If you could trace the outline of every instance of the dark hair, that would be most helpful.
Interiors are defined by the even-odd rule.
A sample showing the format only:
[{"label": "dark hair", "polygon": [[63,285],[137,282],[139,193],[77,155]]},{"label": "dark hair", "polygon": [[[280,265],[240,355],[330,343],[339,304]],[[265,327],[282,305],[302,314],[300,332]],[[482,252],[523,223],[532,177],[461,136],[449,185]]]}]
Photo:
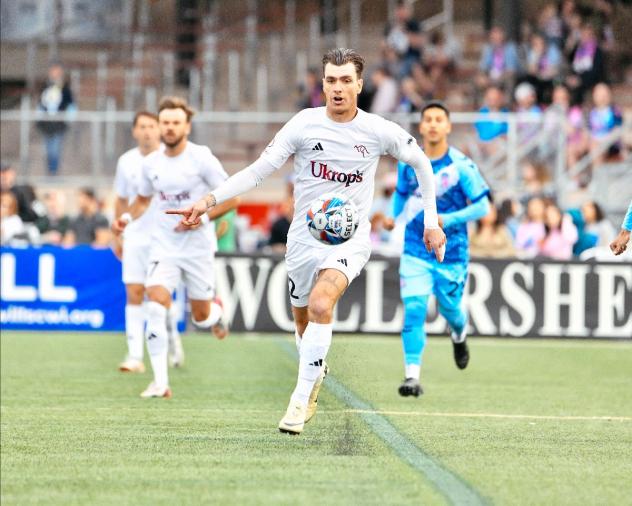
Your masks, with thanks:
[{"label": "dark hair", "polygon": [[79,192],[84,195],[93,200],[96,200],[96,194],[94,189],[90,187],[83,187],[79,189]]},{"label": "dark hair", "polygon": [[185,113],[187,118],[187,122],[191,122],[190,121],[195,112],[192,108],[190,108],[186,100],[180,97],[174,96],[167,96],[162,98],[159,104],[159,113],[166,109],[182,109]]},{"label": "dark hair", "polygon": [[143,110],[141,110],[136,113],[133,120],[133,126],[134,128],[137,124],[138,120],[142,117],[147,117],[152,119],[156,121],[157,123],[159,117],[155,114],[151,112]]},{"label": "dark hair", "polygon": [[589,203],[593,206],[595,213],[595,220],[596,222],[600,222],[605,218],[605,214],[602,208],[598,203],[594,201],[590,201]]},{"label": "dark hair", "polygon": [[450,112],[447,106],[443,101],[437,100],[431,100],[425,104],[421,110],[421,115],[422,119],[426,110],[433,108],[437,108],[443,110],[448,118],[450,117]]},{"label": "dark hair", "polygon": [[361,55],[353,49],[343,48],[336,48],[330,50],[324,54],[322,61],[323,67],[323,74],[327,64],[330,63],[336,66],[341,66],[349,63],[353,63],[355,67],[358,79],[362,77],[365,61]]}]

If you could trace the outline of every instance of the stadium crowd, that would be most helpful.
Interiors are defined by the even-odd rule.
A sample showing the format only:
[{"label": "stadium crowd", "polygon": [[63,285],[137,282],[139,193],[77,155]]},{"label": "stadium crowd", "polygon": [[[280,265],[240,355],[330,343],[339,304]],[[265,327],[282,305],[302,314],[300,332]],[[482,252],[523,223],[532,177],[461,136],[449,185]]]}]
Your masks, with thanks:
[{"label": "stadium crowd", "polygon": [[[422,23],[415,19],[411,1],[398,0],[390,23],[385,25],[381,45],[381,61],[367,72],[364,92],[360,97],[359,107],[378,114],[419,111],[429,99],[445,99],[458,81],[469,89],[458,91],[470,97],[481,118],[474,124],[475,141],[459,148],[479,161],[492,156],[505,146],[508,124],[489,114],[512,111],[541,117],[541,125],[519,121],[518,132],[522,142],[539,135],[545,140],[552,138],[560,114],[567,118],[566,167],[571,167],[592,150],[595,154],[592,166],[625,156],[628,147],[615,142],[604,153],[599,144],[622,122],[622,112],[613,100],[611,88],[606,82],[606,60],[616,46],[612,27],[613,1],[603,0],[588,3],[569,0],[547,4],[534,19],[524,22],[518,42],[508,40],[502,26],[491,27],[480,55],[478,69],[470,76],[463,70],[460,45],[440,31],[424,32]],[[577,209],[559,209],[550,170],[553,152],[546,142],[541,142],[522,168],[522,184],[517,193],[503,199],[470,231],[473,256],[572,258],[593,247],[606,245],[617,233],[597,202],[587,201]],[[2,245],[40,244],[109,246],[111,240],[108,219],[112,212],[91,187],[76,191],[76,205],[66,206],[69,193],[53,190],[38,193],[31,185],[18,185],[16,167],[2,164]],[[290,197],[269,212],[267,222],[257,230],[242,213],[228,212],[217,225],[220,251],[283,251],[293,209]],[[56,61],[51,67],[38,103],[41,110],[52,112],[74,108],[73,95],[65,82],[63,70]],[[397,238],[397,232],[390,233],[382,228],[395,182],[387,176],[377,197],[372,220],[373,238],[377,250],[388,254]],[[65,125],[49,122],[38,126],[46,141],[49,174],[57,173]],[[320,69],[310,69],[299,91],[298,108],[324,106]],[[576,187],[584,187],[590,182],[592,167],[575,176]],[[77,209],[77,215],[67,216],[66,208]]]},{"label": "stadium crowd", "polygon": [[[599,0],[588,5],[571,0],[547,4],[536,18],[524,22],[518,43],[508,40],[502,27],[494,25],[489,32],[481,53],[477,71],[471,76],[461,66],[461,50],[456,40],[447,40],[442,32],[424,33],[422,24],[414,18],[412,4],[405,0],[397,2],[393,23],[385,26],[382,44],[382,61],[371,73],[366,86],[368,92],[361,107],[379,114],[419,111],[426,101],[432,99],[447,99],[455,81],[466,83],[469,88],[458,91],[472,98],[471,106],[479,110],[482,118],[475,124],[477,140],[465,149],[478,160],[490,156],[500,149],[507,134],[507,123],[486,118],[490,113],[511,111],[541,117],[545,132],[555,128],[557,115],[562,114],[568,119],[567,144],[567,167],[571,167],[583,156],[592,151],[595,159],[594,166],[600,165],[606,159],[619,159],[625,146],[615,143],[602,155],[598,146],[622,121],[621,109],[613,101],[611,89],[607,83],[606,66],[608,56],[616,47],[612,26],[613,3],[607,0]],[[533,138],[540,128],[536,123],[519,124],[519,134],[522,141]],[[578,186],[585,186],[591,177],[590,168],[576,177]],[[544,160],[552,153],[542,141],[536,153]],[[318,82],[312,78],[309,93],[313,104]]]},{"label": "stadium crowd", "polygon": [[[506,198],[492,206],[490,213],[475,224],[470,231],[472,257],[507,257],[530,258],[539,257],[566,260],[591,252],[593,248],[607,246],[616,236],[617,230],[596,201],[587,201],[579,208],[559,209],[545,164],[530,162],[523,167],[523,190],[517,198]],[[63,246],[88,245],[99,248],[110,247],[111,240],[108,204],[99,198],[92,188],[82,188],[76,191],[77,213],[70,217],[66,211],[66,194],[57,190],[44,191],[38,199],[38,192],[30,185],[16,184],[16,170],[10,165],[2,165],[1,174],[1,244],[8,246],[40,245],[45,244]],[[216,224],[219,252],[249,252],[260,251],[280,253],[285,252],[285,243],[293,211],[292,199],[288,198],[270,211],[268,223],[260,227],[251,227],[247,216],[234,211],[220,218]],[[388,174],[382,180],[382,193],[375,200],[371,221],[373,246],[375,251],[388,255],[397,254],[401,251],[401,227],[389,232],[383,228],[384,219],[390,214],[391,196],[395,188],[395,174]]]}]

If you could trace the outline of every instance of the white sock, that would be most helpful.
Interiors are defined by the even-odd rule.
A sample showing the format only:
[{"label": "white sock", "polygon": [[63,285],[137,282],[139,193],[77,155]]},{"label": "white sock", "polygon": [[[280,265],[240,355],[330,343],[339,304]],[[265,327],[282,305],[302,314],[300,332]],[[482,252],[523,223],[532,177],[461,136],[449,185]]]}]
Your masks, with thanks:
[{"label": "white sock", "polygon": [[179,315],[178,306],[173,303],[168,310],[167,319],[167,327],[169,339],[170,343],[174,341],[179,337],[178,323],[179,319]]},{"label": "white sock", "polygon": [[205,320],[201,321],[197,321],[192,318],[192,324],[197,328],[201,330],[205,330],[209,329],[218,323],[223,314],[223,308],[215,302],[211,301],[210,312],[209,317]]},{"label": "white sock", "polygon": [[292,400],[306,406],[315,382],[319,376],[329,348],[332,340],[332,332],[333,324],[321,324],[309,322],[303,336],[300,348],[300,355],[298,377],[297,385],[292,395]]},{"label": "white sock", "polygon": [[148,318],[146,335],[147,337],[147,346],[154,375],[154,383],[159,387],[167,387],[169,383],[168,380],[168,363],[167,359],[168,353],[168,337],[166,325],[167,308],[156,302],[151,301],[147,303],[147,310]]},{"label": "white sock", "polygon": [[461,343],[465,341],[467,336],[467,334],[466,327],[464,327],[461,333],[462,334],[458,334],[453,331],[451,333],[451,338],[454,343]]},{"label": "white sock", "polygon": [[301,337],[297,330],[295,330],[295,342],[298,353],[299,351],[299,357],[300,355],[300,350],[302,338]]},{"label": "white sock", "polygon": [[405,364],[405,375],[406,379],[411,378],[413,378],[419,380],[420,374],[420,365],[418,364]]},{"label": "white sock", "polygon": [[136,360],[143,361],[145,312],[142,305],[135,305],[127,304],[125,307],[125,324],[128,349],[128,357]]}]

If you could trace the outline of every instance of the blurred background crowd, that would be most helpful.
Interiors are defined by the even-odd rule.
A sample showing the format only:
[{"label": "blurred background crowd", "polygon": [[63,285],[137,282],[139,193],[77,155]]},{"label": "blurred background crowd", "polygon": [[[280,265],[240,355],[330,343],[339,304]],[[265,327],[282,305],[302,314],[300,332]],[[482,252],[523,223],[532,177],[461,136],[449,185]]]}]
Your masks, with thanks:
[{"label": "blurred background crowd", "polygon": [[[24,1],[2,4],[2,245],[46,244],[109,247],[113,204],[112,181],[116,158],[132,145],[129,121],[134,110],[154,107],[161,93],[181,93],[202,113],[194,124],[194,142],[208,144],[231,174],[254,159],[278,128],[280,120],[235,125],[212,118],[215,112],[280,112],[324,105],[319,62],[323,47],[354,44],[368,59],[360,108],[397,120],[415,132],[414,116],[428,99],[444,99],[454,113],[453,144],[474,159],[493,188],[493,211],[471,229],[472,256],[568,259],[596,255],[617,234],[616,226],[632,195],[632,66],[632,4],[625,0],[506,1],[470,0],[444,1],[441,15],[431,12],[426,2],[350,0],[346,2],[285,0],[240,2],[238,7],[219,0],[130,1],[118,5],[126,17],[115,17],[117,0],[84,3],[84,19],[77,14],[68,25],[63,16],[78,6],[76,0],[52,0],[33,7],[49,4],[53,35],[11,31],[33,14]],[[286,167],[256,200],[245,199],[239,209],[217,224],[220,251],[283,251],[293,211],[291,170]],[[402,226],[389,233],[382,226],[395,185],[392,160],[381,163],[375,204],[371,219],[374,247],[383,254],[398,254]],[[67,49],[86,38],[82,55]],[[93,111],[94,121],[81,119],[85,111]],[[120,32],[104,32],[110,24]]]}]

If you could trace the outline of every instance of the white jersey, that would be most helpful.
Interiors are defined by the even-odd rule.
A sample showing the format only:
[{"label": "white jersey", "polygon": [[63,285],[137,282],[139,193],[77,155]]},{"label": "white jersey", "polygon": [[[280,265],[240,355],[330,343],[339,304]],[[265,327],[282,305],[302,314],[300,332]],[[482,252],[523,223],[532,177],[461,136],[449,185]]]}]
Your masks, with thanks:
[{"label": "white jersey", "polygon": [[[117,196],[127,199],[129,206],[134,201],[138,194],[142,173],[142,166],[145,156],[141,153],[140,149],[137,147],[129,150],[119,157],[117,164],[116,173],[114,183],[114,190]],[[124,234],[124,238],[127,243],[146,243],[150,240],[152,224],[154,223],[155,201],[153,198],[151,204],[144,214],[125,228]]]},{"label": "white jersey", "polygon": [[389,154],[398,159],[408,159],[408,150],[419,150],[415,139],[400,126],[379,116],[359,110],[353,121],[343,123],[335,122],[327,117],[325,106],[300,111],[280,130],[261,156],[277,169],[294,153],[295,184],[294,188],[295,206],[294,216],[288,234],[288,242],[294,241],[316,247],[329,247],[314,240],[306,227],[305,215],[314,201],[325,193],[334,192],[344,195],[351,199],[357,207],[359,215],[359,226],[352,240],[369,243],[370,226],[369,215],[374,195],[374,184],[376,169],[381,155]]},{"label": "white jersey", "polygon": [[213,253],[216,249],[216,237],[213,223],[207,223],[194,230],[182,231],[176,230],[181,217],[177,215],[168,215],[164,212],[169,209],[189,207],[202,198],[228,178],[227,174],[221,164],[208,147],[188,142],[181,155],[173,157],[168,156],[162,151],[153,152],[144,159],[139,194],[145,196],[153,196],[156,203],[155,223],[152,231],[151,258],[204,256]]}]

